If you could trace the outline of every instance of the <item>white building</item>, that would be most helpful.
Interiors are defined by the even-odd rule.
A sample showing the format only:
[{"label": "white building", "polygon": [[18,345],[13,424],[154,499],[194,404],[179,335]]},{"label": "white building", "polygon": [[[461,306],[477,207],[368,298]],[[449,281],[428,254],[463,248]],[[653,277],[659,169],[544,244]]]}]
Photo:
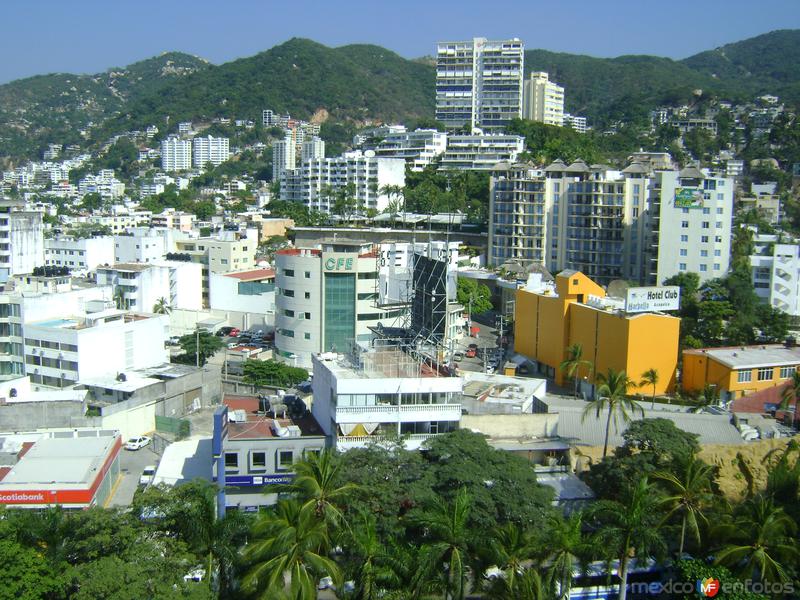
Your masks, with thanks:
[{"label": "white building", "polygon": [[120,309],[152,312],[155,306],[163,299],[170,309],[201,310],[203,306],[202,285],[202,267],[199,263],[179,261],[160,261],[148,263],[118,263],[108,267],[98,267],[97,272],[97,285],[112,286]]},{"label": "white building", "polygon": [[321,159],[325,157],[325,142],[318,137],[315,136],[310,139],[302,142],[301,149],[301,159],[303,162],[317,159]]},{"label": "white building", "polygon": [[170,208],[164,210],[162,213],[153,215],[151,219],[151,226],[155,228],[159,228],[176,229],[184,232],[188,232],[192,231],[195,219],[195,215]]},{"label": "white building", "polygon": [[33,272],[33,268],[45,265],[44,246],[44,232],[41,212],[23,210],[24,204],[13,200],[3,199],[0,202],[0,283],[4,283],[13,275]]},{"label": "white building", "polygon": [[229,139],[221,137],[214,137],[209,135],[202,137],[195,137],[192,142],[193,150],[193,165],[197,168],[204,168],[209,162],[216,167],[230,158]]},{"label": "white building", "polygon": [[421,171],[436,158],[444,153],[447,147],[447,134],[433,129],[419,129],[412,132],[402,132],[388,133],[374,149],[377,157],[403,158],[413,171]]},{"label": "white building", "polygon": [[564,125],[564,88],[549,79],[548,72],[530,72],[530,79],[524,82],[524,100],[522,116],[526,119],[560,127]]},{"label": "white building", "polygon": [[170,172],[188,170],[192,168],[192,144],[191,140],[186,140],[172,135],[161,141],[161,163],[163,171]]},{"label": "white building", "polygon": [[417,449],[431,437],[458,429],[461,418],[461,400],[464,381],[459,377],[441,376],[410,355],[396,348],[373,348],[366,352],[359,352],[356,361],[353,357],[334,353],[314,354],[313,359],[313,387],[314,401],[311,412],[335,449],[345,450],[400,437],[407,449]]},{"label": "white building", "polygon": [[291,132],[287,132],[284,139],[274,142],[272,147],[273,173],[273,181],[281,181],[285,172],[296,168],[296,145],[293,139]]},{"label": "white building", "polygon": [[659,191],[659,207],[653,207],[659,216],[657,245],[658,251],[656,283],[661,284],[666,279],[679,273],[694,272],[699,274],[701,282],[725,275],[729,269],[734,190],[734,183],[732,179],[712,175],[708,172],[689,167],[679,171],[659,171],[655,173],[654,183]]},{"label": "white building", "polygon": [[484,38],[475,38],[470,41],[437,43],[436,119],[444,123],[450,128],[457,129],[462,127],[486,129],[501,129],[512,119],[522,117],[524,54],[524,44],[518,39],[491,41]]},{"label": "white building", "polygon": [[59,236],[45,240],[45,260],[47,266],[66,267],[73,271],[94,271],[98,266],[111,264],[115,263],[114,248],[114,238],[110,236],[104,236],[78,239],[70,237]]},{"label": "white building", "polygon": [[800,316],[800,247],[796,244],[778,243],[777,236],[769,236],[763,235],[755,237],[756,254],[750,257],[753,284],[757,295],[766,303],[793,316]]},{"label": "white building", "polygon": [[315,159],[303,163],[301,168],[286,172],[281,183],[281,199],[302,202],[307,206],[328,213],[332,211],[335,201],[334,194],[352,184],[355,202],[354,212],[362,213],[366,210],[373,209],[379,212],[387,207],[390,200],[389,195],[385,192],[386,186],[396,186],[403,187],[405,183],[405,160],[397,158],[378,158],[373,150],[347,152],[338,157]]},{"label": "white building", "polygon": [[114,261],[118,263],[151,263],[163,259],[168,249],[165,237],[152,233],[154,234],[134,235],[114,235]]},{"label": "white building", "polygon": [[449,135],[447,141],[447,148],[442,157],[441,164],[441,169],[482,170],[492,170],[499,162],[514,162],[519,154],[525,150],[525,140],[523,136],[495,134],[493,135]]},{"label": "white building", "polygon": [[217,314],[224,315],[229,325],[245,330],[261,325],[270,326],[274,325],[275,303],[275,270],[265,268],[225,273],[210,273],[209,284],[209,302],[211,310]]},{"label": "white building", "polygon": [[563,119],[563,126],[572,128],[579,133],[584,133],[588,130],[588,126],[586,117],[578,116],[565,113]]}]

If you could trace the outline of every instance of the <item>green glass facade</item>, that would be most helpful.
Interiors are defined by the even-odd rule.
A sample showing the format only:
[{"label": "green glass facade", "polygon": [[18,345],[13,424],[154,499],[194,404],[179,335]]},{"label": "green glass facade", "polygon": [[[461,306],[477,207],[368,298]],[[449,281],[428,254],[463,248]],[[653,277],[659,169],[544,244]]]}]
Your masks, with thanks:
[{"label": "green glass facade", "polygon": [[356,279],[354,273],[326,273],[324,279],[325,322],[324,327],[324,351],[347,352],[355,337],[356,317],[355,313],[356,295]]}]

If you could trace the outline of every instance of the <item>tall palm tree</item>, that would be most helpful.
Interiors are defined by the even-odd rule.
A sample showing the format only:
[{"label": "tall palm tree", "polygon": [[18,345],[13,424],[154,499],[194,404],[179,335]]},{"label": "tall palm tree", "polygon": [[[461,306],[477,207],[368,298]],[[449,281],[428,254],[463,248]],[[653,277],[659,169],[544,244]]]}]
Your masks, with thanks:
[{"label": "tall palm tree", "polygon": [[294,494],[301,504],[303,510],[312,511],[317,519],[321,519],[325,524],[335,528],[345,523],[341,508],[347,500],[358,488],[355,484],[349,483],[340,485],[338,479],[341,463],[336,461],[335,451],[325,450],[318,454],[310,454],[307,459],[293,464],[294,478],[291,484],[270,487],[271,492],[287,493]]},{"label": "tall palm tree", "polygon": [[559,369],[569,378],[574,378],[574,393],[576,400],[578,397],[578,386],[580,370],[585,367],[591,372],[593,368],[593,363],[583,358],[582,344],[578,343],[574,343],[567,348],[567,358],[560,363]]},{"label": "tall palm tree", "polygon": [[462,487],[456,495],[452,504],[438,504],[414,518],[415,523],[423,529],[423,542],[420,552],[420,567],[413,580],[413,587],[418,591],[427,585],[438,574],[444,574],[444,600],[464,600],[467,581],[467,566],[470,554],[469,531],[467,521],[471,505],[466,489]]},{"label": "tall palm tree", "polygon": [[771,582],[789,582],[791,578],[786,566],[800,564],[800,555],[794,538],[798,526],[782,509],[774,504],[773,500],[759,495],[748,499],[739,506],[732,521],[722,525],[715,530],[715,534],[728,542],[716,553],[716,562],[738,570],[741,576]]},{"label": "tall palm tree", "polygon": [[160,297],[156,302],[153,307],[153,313],[158,314],[162,314],[167,315],[172,312],[172,308],[169,303],[166,297]]},{"label": "tall palm tree", "polygon": [[501,579],[508,584],[508,589],[512,591],[516,589],[515,582],[516,578],[524,572],[526,564],[536,555],[540,545],[531,533],[521,528],[514,523],[506,523],[494,531],[489,543],[489,554],[491,558],[491,564],[495,565],[504,571],[504,575]]},{"label": "tall palm tree", "polygon": [[556,587],[560,599],[564,600],[569,598],[570,591],[574,574],[579,571],[589,549],[589,545],[583,535],[583,516],[579,513],[575,513],[566,519],[556,516],[550,518],[548,527],[546,531],[547,541],[546,548],[548,552],[545,558],[549,575]]},{"label": "tall palm tree", "polygon": [[793,402],[795,405],[794,411],[791,412],[791,424],[794,425],[800,402],[800,371],[794,371],[789,384],[782,393],[779,409],[787,412]]},{"label": "tall palm tree", "polygon": [[711,489],[713,473],[712,467],[692,455],[677,469],[677,473],[661,471],[654,473],[653,477],[663,482],[667,490],[667,495],[660,501],[669,508],[664,521],[675,515],[679,515],[681,519],[681,529],[679,549],[679,556],[683,554],[687,527],[699,546],[701,542],[700,524],[708,526],[708,520],[704,512],[711,502],[712,494]]},{"label": "tall palm tree", "polygon": [[554,600],[555,596],[551,581],[548,577],[543,578],[535,568],[528,568],[521,571],[512,581],[504,577],[497,577],[488,585],[486,593],[487,597],[493,600]]},{"label": "tall palm tree", "polygon": [[386,590],[390,585],[398,583],[398,576],[393,569],[395,557],[390,556],[387,547],[377,532],[376,519],[373,514],[364,513],[360,516],[358,527],[353,527],[348,537],[347,547],[352,550],[357,562],[353,579],[355,586],[355,595],[360,600],[374,600],[385,596]]},{"label": "tall palm tree", "polygon": [[656,387],[659,382],[659,375],[658,370],[654,368],[651,368],[642,373],[641,378],[642,378],[639,384],[639,386],[651,385],[653,389],[651,403],[651,409],[654,409],[654,406],[656,394]]},{"label": "tall palm tree", "polygon": [[620,580],[619,600],[626,600],[628,571],[630,559],[647,560],[653,555],[660,557],[665,551],[666,545],[660,531],[661,518],[658,509],[660,501],[652,485],[645,476],[638,481],[623,502],[608,500],[602,500],[593,505],[587,513],[596,526],[595,543],[607,552],[609,557],[619,560],[618,573]]},{"label": "tall palm tree", "polygon": [[582,421],[593,412],[598,420],[602,411],[607,411],[603,455],[605,459],[607,453],[609,434],[612,417],[616,428],[618,418],[627,423],[631,421],[633,412],[639,411],[643,415],[644,411],[636,400],[626,396],[628,388],[635,384],[624,371],[619,371],[609,368],[605,374],[598,373],[595,380],[597,385],[596,393],[597,399],[586,405],[582,415]]},{"label": "tall palm tree", "polygon": [[330,576],[337,586],[341,585],[342,577],[338,565],[326,555],[331,546],[327,526],[311,511],[305,511],[296,500],[279,500],[275,512],[261,513],[252,527],[253,540],[243,549],[243,557],[251,566],[241,582],[245,593],[261,592],[263,598],[272,598],[282,595],[285,588],[289,588],[292,600],[311,600],[317,598],[317,584],[322,577]]}]

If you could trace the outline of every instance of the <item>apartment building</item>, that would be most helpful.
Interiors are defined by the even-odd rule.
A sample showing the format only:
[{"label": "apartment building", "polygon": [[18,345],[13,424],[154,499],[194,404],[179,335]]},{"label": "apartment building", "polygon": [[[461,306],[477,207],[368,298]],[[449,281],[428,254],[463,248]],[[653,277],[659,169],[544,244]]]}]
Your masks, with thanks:
[{"label": "apartment building", "polygon": [[795,243],[781,243],[777,235],[756,235],[754,239],[755,247],[755,254],[750,256],[750,262],[752,270],[752,279],[755,291],[762,301],[793,316],[800,316],[800,247]]},{"label": "apartment building", "polygon": [[325,142],[315,135],[310,139],[304,140],[301,146],[301,152],[300,154],[302,162],[318,159],[321,159],[325,157]]},{"label": "apartment building", "polygon": [[0,283],[4,283],[12,276],[18,274],[31,273],[35,267],[43,266],[45,262],[44,241],[44,230],[41,212],[25,210],[22,202],[9,199],[0,199]]},{"label": "apartment building", "polygon": [[250,270],[225,273],[210,273],[209,286],[209,301],[211,310],[220,315],[224,315],[227,323],[242,330],[261,325],[274,326],[275,302],[275,270],[267,268],[259,268]]},{"label": "apartment building", "polygon": [[164,301],[170,309],[201,310],[203,306],[202,297],[202,266],[196,263],[179,261],[159,261],[150,263],[119,263],[97,269],[96,277],[98,285],[111,286],[114,290],[114,298],[120,308],[127,310],[136,310],[148,312],[154,311],[156,305]]},{"label": "apartment building", "polygon": [[49,266],[62,267],[75,271],[94,271],[98,266],[111,264],[115,263],[114,250],[114,238],[110,236],[103,236],[87,238],[75,238],[64,236],[46,239],[44,243],[45,247],[45,264]]},{"label": "apartment building", "polygon": [[184,232],[191,232],[193,228],[195,219],[195,215],[173,209],[165,209],[162,213],[153,215],[150,223],[152,227],[157,228],[177,229]]},{"label": "apartment building", "polygon": [[496,134],[479,134],[475,135],[449,135],[447,141],[447,147],[441,159],[440,169],[466,170],[491,170],[500,162],[515,162],[517,157],[525,148],[525,140],[523,136]]},{"label": "apartment building", "polygon": [[376,156],[380,157],[403,158],[412,171],[422,171],[435,159],[443,154],[447,147],[447,134],[433,129],[419,129],[412,132],[401,132],[387,133],[382,140],[374,149]]},{"label": "apartment building", "polygon": [[564,125],[564,88],[556,83],[549,80],[548,72],[530,72],[530,78],[524,82],[524,102],[522,116],[526,119],[546,124],[560,127]]},{"label": "apartment building", "polygon": [[188,170],[192,168],[192,140],[184,139],[174,135],[170,135],[161,142],[161,166],[164,171],[169,172]]},{"label": "apartment building", "polygon": [[522,117],[524,57],[524,44],[518,39],[490,41],[484,38],[475,38],[469,41],[443,42],[437,43],[436,100],[436,119],[444,123],[451,129],[468,128],[471,132],[477,128],[483,130],[502,129],[512,119]]},{"label": "apartment building", "polygon": [[114,260],[111,262],[124,263],[149,263],[163,259],[168,249],[167,241],[165,237],[157,234],[137,234],[133,235],[117,235],[113,236],[114,242]]},{"label": "apartment building", "polygon": [[209,163],[214,166],[218,166],[230,158],[229,139],[222,137],[214,137],[209,135],[202,137],[196,137],[192,140],[193,164],[195,168],[205,168]]},{"label": "apartment building", "polygon": [[272,148],[273,156],[273,181],[281,181],[286,171],[293,171],[296,167],[296,145],[292,137],[291,132],[287,131],[283,140],[274,141]]}]

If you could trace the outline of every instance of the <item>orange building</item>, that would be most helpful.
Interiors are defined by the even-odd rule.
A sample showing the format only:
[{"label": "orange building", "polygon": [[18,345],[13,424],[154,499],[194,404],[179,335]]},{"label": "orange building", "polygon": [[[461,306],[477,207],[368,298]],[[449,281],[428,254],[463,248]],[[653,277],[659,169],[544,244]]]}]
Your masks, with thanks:
[{"label": "orange building", "polygon": [[700,392],[707,384],[716,387],[723,401],[732,400],[775,386],[781,385],[791,378],[800,365],[800,347],[777,344],[755,346],[683,350],[683,366],[682,387],[684,391]]},{"label": "orange building", "polygon": [[[527,357],[537,364],[539,372],[554,378],[558,385],[569,385],[559,365],[569,356],[567,350],[572,344],[581,343],[583,358],[593,364],[593,369],[583,368],[579,373],[580,378],[593,379],[594,374],[609,369],[624,370],[637,384],[645,370],[656,369],[660,378],[655,390],[658,395],[675,389],[676,381],[680,319],[663,314],[649,313],[629,314],[624,311],[624,302],[606,297],[604,289],[580,272],[566,270],[557,275],[554,288],[522,289],[516,291],[515,318],[515,351]],[[651,395],[653,386],[644,386],[630,391]]]}]

